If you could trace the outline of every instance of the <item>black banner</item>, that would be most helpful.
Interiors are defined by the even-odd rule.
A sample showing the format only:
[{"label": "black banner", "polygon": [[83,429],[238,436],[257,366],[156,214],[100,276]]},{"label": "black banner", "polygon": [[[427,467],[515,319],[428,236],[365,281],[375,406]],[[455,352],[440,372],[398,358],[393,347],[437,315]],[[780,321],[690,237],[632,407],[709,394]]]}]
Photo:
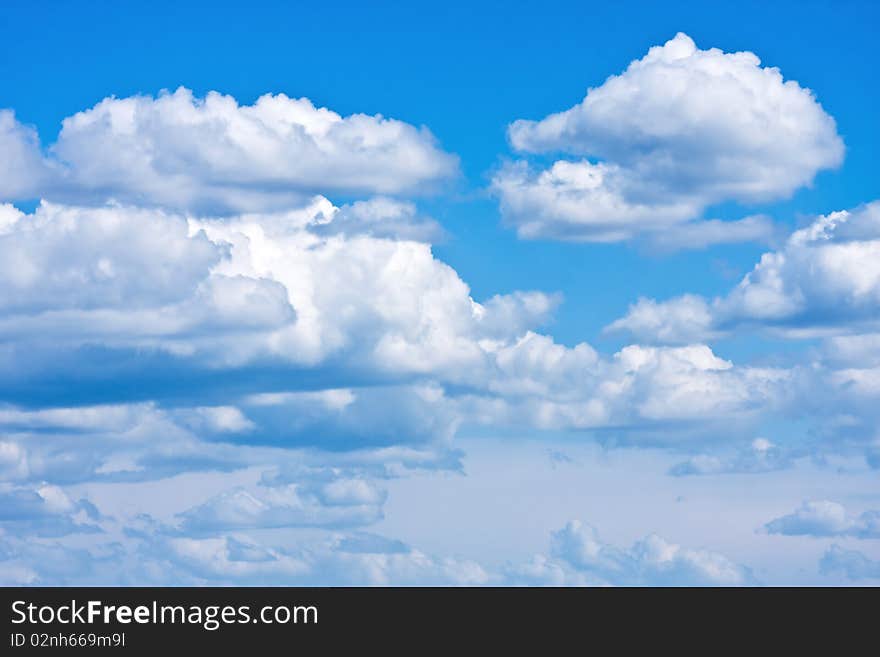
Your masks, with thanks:
[{"label": "black banner", "polygon": [[474,641],[495,646],[532,647],[541,650],[568,645],[580,652],[591,652],[604,645],[615,649],[701,647],[707,652],[739,646],[744,649],[765,648],[771,643],[785,649],[802,642],[836,651],[864,640],[876,648],[876,589],[709,589],[371,588],[2,588],[3,628],[1,655],[50,650],[111,653],[195,649],[253,651],[315,649],[325,653],[355,647],[376,651],[408,649],[410,653],[469,647]]}]

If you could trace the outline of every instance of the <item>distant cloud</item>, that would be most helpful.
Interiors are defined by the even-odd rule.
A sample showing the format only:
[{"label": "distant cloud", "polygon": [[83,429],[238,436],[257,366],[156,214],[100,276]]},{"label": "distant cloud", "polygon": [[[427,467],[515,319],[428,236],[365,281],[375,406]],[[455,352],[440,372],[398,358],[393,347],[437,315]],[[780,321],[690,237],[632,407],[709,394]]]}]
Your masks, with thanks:
[{"label": "distant cloud", "polygon": [[[617,441],[625,444],[632,440],[639,444],[672,445],[691,430],[704,437],[741,429],[754,417],[769,411],[782,399],[789,384],[789,373],[783,369],[739,367],[719,357],[706,345],[670,348],[659,348],[628,345],[610,357],[600,356],[584,343],[570,349],[557,344],[548,337],[530,333],[514,344],[500,349],[495,357],[498,367],[497,375],[488,384],[491,395],[474,394],[465,399],[469,413],[490,425],[533,426],[547,430],[612,428]],[[670,440],[669,426],[676,426],[675,439]]]},{"label": "distant cloud", "polygon": [[326,108],[316,108],[309,99],[266,94],[251,105],[241,105],[231,96],[213,92],[200,99],[183,86],[170,94],[104,99],[92,108],[66,118],[57,140],[43,157],[34,131],[18,124],[11,112],[0,113],[0,144],[22,164],[0,178],[0,199],[12,200],[39,197],[62,202],[97,203],[114,200],[122,203],[206,213],[277,210],[301,206],[314,195],[330,193],[393,194],[422,190],[458,174],[457,158],[441,150],[430,131],[397,120],[359,114],[344,117]]},{"label": "distant cloud", "polygon": [[715,330],[712,326],[714,320],[711,308],[704,298],[696,295],[686,294],[664,302],[642,297],[629,307],[627,314],[623,317],[614,321],[605,328],[605,333],[625,332],[646,343],[687,344],[702,341],[715,336]]},{"label": "distant cloud", "polygon": [[439,223],[428,217],[420,215],[414,203],[400,201],[385,197],[376,197],[368,200],[358,201],[334,210],[310,225],[309,230],[320,235],[343,235],[351,237],[363,235],[379,238],[401,239],[429,243],[434,243],[444,240],[445,232]]},{"label": "distant cloud", "polygon": [[595,528],[577,521],[571,521],[552,534],[550,555],[538,555],[524,564],[508,567],[507,576],[513,583],[540,585],[582,585],[586,584],[636,586],[654,585],[667,586],[730,586],[755,584],[756,580],[749,569],[711,551],[690,549],[671,543],[656,535],[651,535],[637,542],[629,549],[621,549],[601,541]]}]

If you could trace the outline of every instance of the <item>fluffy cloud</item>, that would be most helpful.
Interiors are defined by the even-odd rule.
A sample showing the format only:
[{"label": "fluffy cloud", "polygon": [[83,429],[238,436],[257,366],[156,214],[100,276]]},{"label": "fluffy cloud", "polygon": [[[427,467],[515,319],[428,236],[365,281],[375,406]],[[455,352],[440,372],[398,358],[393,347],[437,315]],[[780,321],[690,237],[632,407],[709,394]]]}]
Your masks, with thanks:
[{"label": "fluffy cloud", "polygon": [[756,216],[734,221],[707,220],[691,221],[701,212],[703,205],[690,198],[638,202],[628,199],[626,189],[638,184],[628,171],[612,164],[600,163],[594,164],[585,160],[575,162],[557,161],[549,169],[537,171],[520,161],[503,166],[493,178],[492,187],[499,196],[505,221],[515,226],[519,237],[527,239],[553,239],[594,242],[615,242],[644,237],[660,250],[699,248],[713,244],[754,241],[767,243],[774,234],[772,223],[764,217]]},{"label": "fluffy cloud", "polygon": [[[784,369],[739,367],[717,356],[705,345],[669,348],[632,345],[625,347],[610,358],[601,356],[585,343],[569,349],[555,343],[548,337],[530,333],[513,344],[499,349],[495,357],[497,371],[487,386],[492,395],[475,395],[468,398],[469,414],[490,425],[534,426],[544,429],[590,429],[610,431],[616,440],[666,444],[680,442],[689,436],[689,429],[702,436],[741,430],[744,424],[780,405],[788,393],[790,373]],[[667,430],[672,424],[677,428],[674,440]]]},{"label": "fluffy cloud", "polygon": [[632,62],[626,71],[589,90],[581,104],[538,121],[517,120],[509,126],[509,140],[516,150],[531,153],[561,152],[600,160],[559,160],[546,170],[534,172],[522,161],[500,169],[492,182],[507,221],[515,226],[521,236],[591,241],[617,241],[639,236],[666,241],[666,247],[691,247],[716,242],[767,239],[772,228],[765,220],[752,218],[736,222],[695,223],[707,206],[724,201],[757,202],[785,197],[812,181],[818,171],[841,164],[844,149],[833,119],[825,113],[810,91],[784,79],[778,69],[762,67],[759,58],[750,52],[725,53],[717,49],[699,50],[689,36],[680,33],[664,45],[651,48],[642,59]]},{"label": "fluffy cloud", "polygon": [[550,556],[540,555],[523,565],[509,568],[508,575],[514,583],[561,585],[605,584],[629,586],[657,585],[662,586],[730,586],[755,584],[755,579],[748,569],[714,552],[687,548],[671,543],[656,535],[651,535],[637,542],[630,549],[621,549],[601,541],[595,528],[577,521],[571,521],[552,535]]},{"label": "fluffy cloud", "polygon": [[155,479],[186,471],[235,469],[248,466],[255,460],[269,461],[272,457],[265,453],[235,447],[216,438],[230,439],[230,424],[201,424],[197,435],[186,427],[194,415],[228,415],[228,409],[182,409],[171,412],[159,409],[151,402],[136,404],[54,408],[35,410],[7,407],[0,410],[0,433],[3,437],[0,462],[9,481],[38,483],[44,480],[63,484],[99,480]]},{"label": "fluffy cloud", "polygon": [[327,108],[316,108],[307,98],[291,99],[283,94],[262,96],[252,105],[239,105],[235,98],[214,92],[197,99],[189,89],[181,88],[155,97],[106,98],[92,108],[67,118],[47,160],[41,155],[35,134],[17,123],[10,112],[0,115],[0,144],[8,145],[12,160],[0,159],[0,168],[18,160],[28,165],[4,182],[1,196],[9,200],[37,195],[56,200],[94,203],[114,199],[122,203],[206,212],[249,211],[297,207],[317,193],[395,193],[416,191],[453,176],[457,170],[457,158],[442,151],[429,131],[396,120],[360,114],[343,117]]},{"label": "fluffy cloud", "polygon": [[839,368],[868,367],[880,366],[880,333],[866,333],[854,335],[839,335],[830,337],[823,342],[822,355],[825,361]]},{"label": "fluffy cloud", "polygon": [[36,312],[47,310],[134,308],[172,303],[193,294],[198,284],[223,257],[225,248],[209,241],[203,233],[189,236],[186,219],[161,212],[129,208],[104,208],[88,209],[42,204],[34,214],[19,217],[8,227],[0,241],[0,274],[4,281],[0,304],[5,316],[15,311]]},{"label": "fluffy cloud", "polygon": [[92,548],[75,547],[56,541],[46,542],[34,540],[30,537],[26,540],[15,535],[0,532],[0,584],[7,586],[39,586],[58,585],[85,586],[131,584],[129,573],[139,571],[143,574],[142,582],[170,585],[174,583],[172,579],[155,577],[163,572],[152,564],[144,563],[144,569],[140,571],[138,562],[132,559],[125,560],[124,547],[113,543],[104,543]]},{"label": "fluffy cloud", "polygon": [[823,537],[833,536],[837,537],[850,536],[863,539],[872,538],[880,538],[880,511],[867,511],[856,517],[849,514],[843,505],[827,500],[805,501],[802,506],[792,513],[773,520],[765,525],[765,529],[768,533],[795,536],[801,535]]},{"label": "fluffy cloud", "polygon": [[[433,227],[409,204],[382,197],[337,208],[319,196],[308,205],[291,210],[208,217],[129,205],[86,207],[44,203],[31,215],[5,205],[0,250],[8,285],[0,296],[0,335],[7,343],[0,355],[0,390],[24,424],[36,421],[37,413],[22,410],[41,403],[72,416],[72,407],[113,415],[129,408],[124,424],[85,429],[100,447],[90,454],[73,454],[61,438],[74,430],[62,421],[52,426],[59,440],[36,439],[30,427],[18,428],[5,442],[3,466],[22,480],[53,474],[69,481],[91,476],[141,476],[150,470],[167,474],[176,460],[195,469],[249,464],[275,449],[314,447],[337,450],[446,445],[462,423],[524,425],[547,429],[639,430],[652,425],[744,422],[777,403],[787,376],[784,371],[735,367],[703,346],[680,348],[628,347],[611,357],[600,356],[587,343],[568,348],[532,331],[550,317],[561,297],[537,292],[516,292],[477,303],[455,270],[435,258],[426,240]],[[109,101],[65,124],[85,130],[91,112],[110,113],[94,144],[128,111],[136,133],[139,113],[156,111],[158,126],[178,109],[200,126],[205,112],[246,112],[231,100],[212,96],[201,105],[180,92],[155,100]],[[149,442],[160,431],[169,439]],[[267,112],[271,101],[256,105]]]},{"label": "fluffy cloud", "polygon": [[720,335],[743,326],[765,328],[790,336],[828,336],[870,332],[877,328],[877,315],[880,308],[880,202],[873,202],[853,210],[836,212],[818,218],[808,226],[793,233],[780,250],[764,254],[751,272],[728,294],[709,300],[692,295],[686,295],[663,302],[643,298],[631,307],[628,314],[610,325],[608,330],[628,332],[644,342],[685,342]]}]

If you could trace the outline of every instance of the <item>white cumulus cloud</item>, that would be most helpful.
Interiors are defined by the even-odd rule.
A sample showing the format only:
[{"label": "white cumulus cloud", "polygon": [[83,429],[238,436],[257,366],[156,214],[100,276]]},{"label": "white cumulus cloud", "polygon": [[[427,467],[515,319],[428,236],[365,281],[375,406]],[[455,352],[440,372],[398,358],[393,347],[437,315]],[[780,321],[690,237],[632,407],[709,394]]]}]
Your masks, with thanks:
[{"label": "white cumulus cloud", "polygon": [[[685,295],[662,302],[643,298],[631,307],[627,315],[611,324],[609,330],[627,332],[641,340],[652,342],[686,342],[713,337],[744,327],[762,328],[791,337],[838,336],[869,333],[877,329],[880,306],[880,202],[875,201],[848,211],[841,211],[818,217],[807,226],[792,233],[780,249],[763,254],[753,269],[728,293],[710,300],[694,295]],[[857,343],[851,340],[847,343],[850,349]]]},{"label": "white cumulus cloud", "polygon": [[509,126],[509,141],[516,150],[528,153],[564,153],[581,159],[556,161],[547,169],[535,171],[522,161],[505,166],[495,176],[492,184],[501,201],[502,213],[522,237],[596,241],[619,241],[641,236],[668,248],[694,247],[721,242],[769,239],[773,228],[767,220],[755,217],[732,222],[698,222],[706,208],[721,201],[758,202],[787,197],[800,187],[810,184],[818,171],[840,165],[845,151],[833,119],[822,109],[811,92],[794,81],[784,79],[779,69],[764,66],[752,52],[726,53],[718,49],[700,50],[689,36],[680,33],[663,45],[651,48],[642,59],[634,61],[622,73],[589,90],[581,104],[538,121],[518,120]]},{"label": "white cumulus cloud", "polygon": [[457,158],[443,151],[429,130],[378,115],[355,114],[344,117],[326,108],[316,107],[309,99],[267,94],[245,106],[231,96],[212,91],[200,99],[183,86],[172,93],[163,92],[157,96],[108,97],[91,108],[64,119],[60,133],[44,158],[34,132],[18,123],[10,111],[0,114],[0,144],[5,146],[0,162],[0,173],[10,169],[0,188],[0,197],[10,200],[39,196],[58,201],[100,203],[111,199],[131,205],[156,206],[204,213],[292,208],[320,193],[398,194],[415,192],[440,183],[457,174]]}]

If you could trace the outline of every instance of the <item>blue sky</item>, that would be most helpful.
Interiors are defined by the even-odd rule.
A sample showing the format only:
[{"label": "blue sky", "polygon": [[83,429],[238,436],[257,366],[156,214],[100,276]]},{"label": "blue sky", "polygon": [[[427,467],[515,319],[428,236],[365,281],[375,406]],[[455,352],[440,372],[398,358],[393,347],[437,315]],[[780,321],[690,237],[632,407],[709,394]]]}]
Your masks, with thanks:
[{"label": "blue sky", "polygon": [[[0,138],[0,274],[0,476],[8,510],[0,519],[0,580],[27,583],[427,583],[627,584],[876,583],[880,580],[877,396],[880,388],[880,240],[874,155],[878,149],[873,38],[879,13],[874,3],[407,3],[312,5],[293,3],[8,3],[0,13]],[[151,565],[135,577],[125,570],[132,559]]]}]

